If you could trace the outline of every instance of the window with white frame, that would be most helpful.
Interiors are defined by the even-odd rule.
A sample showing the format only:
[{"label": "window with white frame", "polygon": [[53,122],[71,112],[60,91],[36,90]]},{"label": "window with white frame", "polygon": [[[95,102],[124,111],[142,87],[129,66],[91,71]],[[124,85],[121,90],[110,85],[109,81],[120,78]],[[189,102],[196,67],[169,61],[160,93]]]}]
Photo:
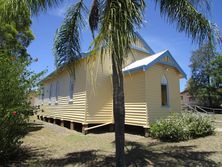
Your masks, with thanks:
[{"label": "window with white frame", "polygon": [[55,104],[58,104],[58,100],[59,90],[59,80],[56,81],[55,90]]},{"label": "window with white frame", "polygon": [[169,98],[168,100],[168,84],[167,80],[165,76],[163,76],[161,80],[161,105],[164,106],[168,106],[169,105],[168,102]]},{"label": "window with white frame", "polygon": [[51,82],[49,89],[49,104],[51,104],[52,92],[52,88],[53,86]]},{"label": "window with white frame", "polygon": [[68,93],[69,97],[69,102],[72,102],[73,100],[74,86],[74,76],[72,75],[70,75],[69,84],[69,89]]}]

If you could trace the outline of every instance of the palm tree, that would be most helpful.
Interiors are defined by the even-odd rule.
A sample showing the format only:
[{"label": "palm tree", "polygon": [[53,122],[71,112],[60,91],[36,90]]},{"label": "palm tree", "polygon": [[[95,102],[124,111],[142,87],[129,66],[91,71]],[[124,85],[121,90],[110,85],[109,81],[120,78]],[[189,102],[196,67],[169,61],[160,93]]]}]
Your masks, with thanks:
[{"label": "palm tree", "polygon": [[[122,65],[130,50],[130,47],[136,39],[135,29],[140,27],[142,25],[144,10],[146,4],[145,0],[93,0],[89,12],[85,4],[84,0],[80,0],[69,7],[67,14],[62,25],[58,30],[55,37],[55,44],[54,44],[56,63],[57,67],[60,67],[65,64],[75,64],[79,59],[81,51],[80,42],[79,43],[81,29],[85,26],[84,15],[89,15],[89,23],[94,39],[92,45],[92,53],[98,52],[101,57],[110,56],[112,60],[112,67],[113,73],[112,77],[113,87],[113,107],[115,126],[116,158],[116,166],[125,166],[124,149],[124,128],[125,116],[124,97],[123,82]],[[178,32],[184,32],[195,41],[201,44],[207,41],[211,43],[218,41],[222,42],[215,25],[212,24],[206,19],[204,11],[208,11],[210,7],[208,0],[154,0],[160,8],[160,13],[169,23],[176,23]],[[57,5],[63,0],[0,0],[6,10],[0,12],[1,18],[16,17],[16,13],[23,8],[28,8],[32,14],[36,14],[40,11],[44,11],[49,7]]]}]

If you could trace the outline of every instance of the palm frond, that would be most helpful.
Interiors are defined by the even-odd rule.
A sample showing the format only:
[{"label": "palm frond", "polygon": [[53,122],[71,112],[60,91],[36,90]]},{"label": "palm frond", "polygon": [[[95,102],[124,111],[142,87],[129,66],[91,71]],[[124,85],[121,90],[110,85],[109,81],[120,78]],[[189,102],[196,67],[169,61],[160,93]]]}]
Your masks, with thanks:
[{"label": "palm frond", "polygon": [[62,2],[64,1],[62,0],[26,0],[26,2],[28,5],[30,9],[33,14],[38,14],[39,11],[45,11],[49,8],[57,6]]},{"label": "palm frond", "polygon": [[100,12],[99,14],[100,8],[100,1],[98,0],[94,0],[89,14],[89,25],[93,36],[94,38],[94,31],[97,30],[99,22]]},{"label": "palm frond", "polygon": [[198,10],[202,13],[207,15],[207,14],[211,12],[211,2],[213,1],[209,0],[189,0],[190,3]]},{"label": "palm frond", "polygon": [[[143,11],[146,3],[142,0],[133,0],[131,1],[125,0],[122,1],[114,0],[105,1],[101,2],[103,7],[101,15],[101,19],[100,23],[101,23],[99,30],[99,34],[94,41],[94,45],[97,50],[101,48],[101,53],[105,53],[105,54],[109,53],[110,56],[115,56],[116,62],[120,62],[121,67],[124,59],[130,49],[131,44],[133,43],[136,38],[135,31],[135,26],[141,26],[143,17]],[[106,52],[102,50],[105,48]]]},{"label": "palm frond", "polygon": [[28,8],[30,12],[32,15],[36,15],[41,11],[46,11],[48,8],[56,6],[62,2],[64,0],[0,0],[2,7],[3,5],[3,10],[1,11],[1,15],[8,16],[8,17],[12,16],[16,16],[16,14],[20,11],[25,8]]},{"label": "palm frond", "polygon": [[155,0],[160,6],[160,12],[161,14],[168,22],[177,24],[177,30],[180,32],[184,32],[188,35],[187,36],[192,38],[194,42],[198,40],[199,44],[210,42],[212,43],[216,41],[221,43],[221,38],[218,30],[217,30],[215,25],[210,22],[206,19],[202,13],[198,12],[196,8],[192,5],[194,4],[198,5],[198,0]]},{"label": "palm frond", "polygon": [[84,25],[83,13],[86,9],[85,4],[84,6],[83,0],[81,0],[77,3],[72,5],[68,10],[63,23],[61,27],[57,30],[54,41],[54,52],[56,64],[57,68],[61,66],[65,63],[70,63],[76,61],[81,57],[81,52],[80,54],[81,49],[80,44],[80,32],[82,28]]}]

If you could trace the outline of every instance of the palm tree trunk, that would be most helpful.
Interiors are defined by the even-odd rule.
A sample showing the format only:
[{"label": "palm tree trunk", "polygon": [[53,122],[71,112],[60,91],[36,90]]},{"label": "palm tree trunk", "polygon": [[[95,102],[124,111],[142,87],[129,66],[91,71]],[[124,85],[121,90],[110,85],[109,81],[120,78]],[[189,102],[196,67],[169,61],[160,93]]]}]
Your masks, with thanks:
[{"label": "palm tree trunk", "polygon": [[125,139],[124,133],[125,117],[125,110],[123,82],[122,66],[122,62],[116,62],[112,55],[112,67],[113,73],[112,77],[113,87],[113,110],[114,114],[115,130],[115,134],[116,154],[116,167],[124,167],[125,165],[124,145]]}]

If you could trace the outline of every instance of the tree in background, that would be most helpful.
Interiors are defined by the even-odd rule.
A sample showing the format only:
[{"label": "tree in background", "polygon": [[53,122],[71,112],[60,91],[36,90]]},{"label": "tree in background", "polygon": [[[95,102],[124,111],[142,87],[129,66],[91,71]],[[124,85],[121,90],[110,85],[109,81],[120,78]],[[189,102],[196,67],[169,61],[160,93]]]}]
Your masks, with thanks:
[{"label": "tree in background", "polygon": [[[9,16],[5,17],[0,17],[0,49],[5,51],[7,50],[9,54],[13,54],[14,56],[18,57],[22,56],[29,57],[29,56],[26,49],[34,38],[34,37],[30,28],[31,24],[30,14],[27,9],[22,10],[24,11],[18,11],[17,15],[16,15],[9,17],[11,13],[8,13]],[[0,10],[4,10],[2,6],[0,6]],[[1,0],[0,0],[0,4],[1,2]]]},{"label": "tree in background", "polygon": [[213,91],[217,94],[218,99],[217,104],[221,106],[222,108],[221,104],[222,106],[222,55],[220,54],[221,55],[217,55],[214,60],[210,63],[211,73],[211,84],[213,88],[212,87]]},{"label": "tree in background", "polygon": [[[13,157],[19,147],[21,143],[20,139],[26,134],[28,126],[28,117],[34,108],[30,106],[29,97],[29,92],[36,88],[37,84],[36,84],[41,74],[36,74],[29,70],[29,66],[33,61],[27,52],[26,48],[34,38],[31,32],[30,27],[31,24],[30,15],[27,9],[23,9],[23,12],[14,17],[13,19],[7,20],[0,17],[0,84],[0,165],[7,159]],[[3,10],[2,6],[0,6],[0,10]]]},{"label": "tree in background", "polygon": [[192,96],[197,100],[199,104],[206,106],[212,107],[220,105],[222,98],[218,92],[219,85],[221,74],[218,73],[221,71],[222,66],[220,66],[220,56],[216,57],[218,54],[215,49],[211,44],[205,44],[197,50],[193,52],[191,59],[190,58],[191,63],[190,68],[191,66],[191,77],[189,81],[189,91]]},{"label": "tree in background", "polygon": [[[112,67],[113,73],[112,77],[113,87],[113,107],[115,126],[116,159],[116,166],[125,166],[124,149],[124,144],[125,140],[124,133],[125,116],[123,79],[122,68],[124,61],[128,54],[131,48],[130,46],[135,42],[136,38],[135,30],[142,25],[145,6],[147,2],[143,0],[92,0],[91,10],[88,11],[84,0],[77,0],[68,10],[64,22],[56,34],[55,43],[55,54],[57,67],[60,67],[65,64],[76,64],[81,56],[80,37],[80,32],[84,25],[83,15],[88,13],[89,19],[89,23],[94,39],[92,46],[93,49],[92,54],[93,56],[95,52],[102,57],[109,56],[112,60]],[[215,30],[215,25],[211,24],[206,18],[203,13],[198,12],[210,9],[209,0],[154,0],[160,8],[161,15],[171,23],[176,23],[178,31],[187,33],[186,34],[190,37],[200,43],[207,41],[212,42],[219,33]],[[57,5],[61,0],[7,0],[3,3],[4,9],[0,14],[0,15],[7,16],[7,11],[12,11],[16,14],[19,9],[28,7],[33,14],[36,14],[40,11],[45,10],[49,7]]]}]

